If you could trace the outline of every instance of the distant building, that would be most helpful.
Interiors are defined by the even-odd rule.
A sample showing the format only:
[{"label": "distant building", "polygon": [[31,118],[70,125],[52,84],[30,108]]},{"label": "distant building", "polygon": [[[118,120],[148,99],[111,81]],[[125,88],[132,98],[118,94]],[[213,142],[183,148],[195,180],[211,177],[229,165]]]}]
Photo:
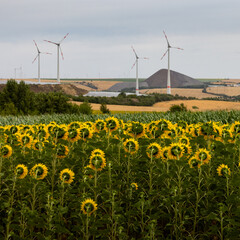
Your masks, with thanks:
[{"label": "distant building", "polygon": [[[103,92],[99,91],[91,91],[89,92],[88,93],[83,95],[84,96],[101,97],[116,97],[122,92],[107,92],[101,91]],[[133,95],[136,93],[124,93],[127,95]]]}]

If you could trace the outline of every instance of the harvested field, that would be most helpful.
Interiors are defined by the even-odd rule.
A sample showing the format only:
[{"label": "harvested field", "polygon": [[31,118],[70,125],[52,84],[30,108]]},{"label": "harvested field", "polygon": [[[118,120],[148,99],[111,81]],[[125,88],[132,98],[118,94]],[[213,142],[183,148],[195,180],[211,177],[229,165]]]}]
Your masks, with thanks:
[{"label": "harvested field", "polygon": [[206,89],[208,93],[222,94],[229,96],[236,96],[240,95],[240,87],[236,86],[237,87],[232,87],[221,86],[217,87],[209,87]]},{"label": "harvested field", "polygon": [[[188,110],[193,111],[200,111],[221,110],[240,110],[240,102],[231,102],[221,101],[201,100],[174,100],[176,101],[171,101],[161,102],[157,103],[152,106],[148,107],[144,106],[135,106],[113,105],[107,105],[107,108],[111,111],[123,111],[144,112],[164,112],[168,111],[171,106],[176,104],[179,105],[182,103],[186,106]],[[101,104],[95,104],[91,104],[93,110],[100,110],[100,108]],[[82,103],[80,102],[73,102],[72,100],[72,103],[79,105]]]},{"label": "harvested field", "polygon": [[[202,89],[198,89],[184,88],[171,88],[171,92],[173,96],[174,95],[178,94],[180,96],[191,97],[195,97],[199,99],[211,97],[216,97],[216,95],[205,93],[202,92]],[[148,89],[140,90],[140,93],[144,94],[145,92],[146,94],[155,93],[166,94],[166,89],[164,88],[157,88],[155,89]]]}]

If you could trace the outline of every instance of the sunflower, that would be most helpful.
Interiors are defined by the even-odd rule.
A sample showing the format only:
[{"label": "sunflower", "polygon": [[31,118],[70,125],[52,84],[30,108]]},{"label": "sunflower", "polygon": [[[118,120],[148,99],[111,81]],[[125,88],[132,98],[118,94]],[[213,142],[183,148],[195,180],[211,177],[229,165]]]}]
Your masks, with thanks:
[{"label": "sunflower", "polygon": [[234,134],[240,133],[240,122],[239,121],[235,121],[231,126],[230,129],[230,131]]},{"label": "sunflower", "polygon": [[148,157],[150,158],[154,157],[155,158],[160,158],[161,154],[161,146],[157,143],[152,143],[147,147],[146,152]]},{"label": "sunflower", "polygon": [[183,156],[184,150],[183,146],[182,145],[182,144],[177,143],[173,143],[169,146],[168,153],[168,158],[170,159],[174,159],[178,160],[179,159]]},{"label": "sunflower", "polygon": [[201,161],[202,161],[203,164],[208,164],[211,159],[211,155],[210,155],[209,151],[205,150],[207,149],[200,148],[195,154],[194,157]]},{"label": "sunflower", "polygon": [[147,132],[149,132],[154,128],[156,127],[156,121],[152,121],[146,125]]},{"label": "sunflower", "polygon": [[78,128],[69,128],[67,134],[68,140],[71,142],[75,142],[79,140],[80,138],[80,132]]},{"label": "sunflower", "polygon": [[139,145],[138,141],[137,141],[133,138],[125,140],[124,144],[123,142],[124,148],[124,150],[129,153],[131,154],[135,154],[138,150],[139,149]]},{"label": "sunflower", "polygon": [[172,123],[169,121],[165,119],[161,119],[157,121],[156,120],[156,125],[158,128],[159,129],[163,131],[169,130],[170,126],[171,128]]},{"label": "sunflower", "polygon": [[221,176],[226,176],[231,174],[230,168],[226,165],[225,164],[221,164],[217,169],[218,175]]},{"label": "sunflower", "polygon": [[156,126],[152,126],[148,133],[149,133],[151,137],[155,139],[160,137],[164,136],[165,131],[160,129]]},{"label": "sunflower", "polygon": [[80,128],[81,124],[81,122],[75,121],[77,122],[72,122],[68,125],[68,129],[76,129]]},{"label": "sunflower", "polygon": [[18,136],[18,140],[19,140],[21,146],[24,147],[30,148],[33,140],[33,137],[31,135],[24,133],[26,134],[19,135],[21,134],[16,135]]},{"label": "sunflower", "polygon": [[168,155],[169,147],[163,147],[161,153],[161,157],[164,162],[166,162],[168,159]]},{"label": "sunflower", "polygon": [[188,125],[186,121],[180,120],[177,122],[177,126],[183,128],[181,129],[187,130],[188,129]]},{"label": "sunflower", "polygon": [[5,145],[1,147],[1,156],[5,158],[9,158],[12,154],[12,147],[9,145]]},{"label": "sunflower", "polygon": [[60,172],[60,177],[61,181],[65,182],[63,183],[67,183],[69,184],[73,182],[74,178],[75,175],[73,171],[67,168],[65,169]]},{"label": "sunflower", "polygon": [[198,137],[200,133],[199,134],[200,129],[199,131],[200,127],[200,124],[193,124],[195,125],[190,125],[189,128],[189,134],[193,137]]},{"label": "sunflower", "polygon": [[104,120],[100,119],[99,119],[95,121],[94,126],[96,132],[101,132],[99,131],[107,130],[106,126],[106,122]]},{"label": "sunflower", "polygon": [[34,140],[32,143],[32,147],[33,149],[41,152],[42,151],[44,147],[44,143],[43,142],[38,140]]},{"label": "sunflower", "polygon": [[81,205],[81,210],[83,213],[87,215],[91,215],[93,212],[97,210],[97,206],[96,202],[89,198],[85,200],[84,200]]},{"label": "sunflower", "polygon": [[30,174],[34,179],[38,180],[41,180],[45,178],[47,175],[48,171],[47,167],[43,164],[39,163],[41,164],[37,164],[30,170]]},{"label": "sunflower", "polygon": [[195,168],[196,167],[200,168],[202,164],[202,161],[201,161],[193,156],[193,157],[190,158],[188,162],[188,164],[189,164],[191,168]]},{"label": "sunflower", "polygon": [[119,120],[117,118],[113,117],[109,117],[105,119],[106,125],[106,127],[110,132],[114,131],[118,129],[120,124],[119,125]]},{"label": "sunflower", "polygon": [[69,149],[66,145],[60,144],[58,144],[56,148],[57,152],[56,151],[57,158],[64,158],[68,155],[69,151]]},{"label": "sunflower", "polygon": [[24,165],[22,164],[18,164],[16,167],[15,174],[16,172],[17,178],[21,179],[25,178],[28,173],[28,168]]},{"label": "sunflower", "polygon": [[92,155],[90,156],[89,167],[92,169],[98,171],[102,171],[102,170],[106,165],[106,160],[104,156],[100,155]]},{"label": "sunflower", "polygon": [[134,182],[132,184],[131,182],[131,187],[135,189],[136,190],[138,190],[138,184]]},{"label": "sunflower", "polygon": [[103,151],[100,149],[94,149],[91,153],[91,155],[100,155],[104,157],[105,157],[105,155],[104,151]]},{"label": "sunflower", "polygon": [[50,135],[54,138],[58,139],[62,139],[66,140],[67,138],[67,129],[66,125],[62,124],[60,125],[56,125],[51,128],[51,131],[49,131]]},{"label": "sunflower", "polygon": [[93,135],[92,130],[88,125],[85,124],[81,125],[81,126],[79,130],[79,135],[80,139],[84,140],[85,141],[87,139],[92,138]]},{"label": "sunflower", "polygon": [[187,145],[191,144],[190,143],[190,139],[189,138],[185,136],[181,136],[179,139],[179,143]]},{"label": "sunflower", "polygon": [[47,126],[43,125],[39,126],[38,126],[35,132],[35,137],[40,141],[44,141],[44,140],[49,138],[50,135],[48,130]]},{"label": "sunflower", "polygon": [[13,126],[9,126],[8,130],[10,133],[11,134],[15,134],[20,131],[20,130],[19,126],[15,125],[11,125]]},{"label": "sunflower", "polygon": [[192,151],[192,149],[190,145],[188,144],[181,144],[181,145],[184,149],[184,154],[187,155],[191,155]]},{"label": "sunflower", "polygon": [[145,135],[145,124],[144,124],[140,122],[133,122],[135,121],[131,122],[130,127],[128,130],[128,134],[132,137],[137,138],[139,138]]}]

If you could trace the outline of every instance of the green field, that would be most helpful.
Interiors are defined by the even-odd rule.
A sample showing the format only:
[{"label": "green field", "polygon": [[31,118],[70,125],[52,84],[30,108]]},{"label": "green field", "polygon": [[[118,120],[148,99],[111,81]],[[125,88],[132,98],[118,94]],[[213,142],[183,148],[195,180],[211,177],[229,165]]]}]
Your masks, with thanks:
[{"label": "green field", "polygon": [[240,120],[240,111],[216,111],[196,112],[192,112],[188,111],[186,112],[179,112],[175,113],[169,112],[150,112],[128,113],[106,114],[93,114],[89,115],[83,114],[51,114],[37,115],[31,116],[27,115],[19,117],[20,116],[0,116],[0,125],[4,126],[10,124],[14,125],[25,124],[38,124],[42,123],[44,124],[48,124],[53,121],[59,124],[63,123],[68,124],[71,122],[78,121],[82,122],[87,121],[94,121],[98,119],[105,119],[110,116],[113,116],[123,120],[124,122],[131,121],[140,121],[144,123],[158,120],[163,118],[173,122],[185,121],[189,124],[200,122],[205,122],[212,121],[219,122],[223,124],[228,123],[232,123]]}]

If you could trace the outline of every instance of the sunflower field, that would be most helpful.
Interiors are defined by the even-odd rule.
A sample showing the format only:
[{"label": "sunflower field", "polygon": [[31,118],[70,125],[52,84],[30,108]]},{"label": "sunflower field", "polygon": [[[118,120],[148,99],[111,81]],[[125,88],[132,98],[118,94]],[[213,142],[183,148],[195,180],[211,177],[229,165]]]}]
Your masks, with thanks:
[{"label": "sunflower field", "polygon": [[180,239],[240,239],[240,122],[222,123],[214,121],[191,123],[181,120],[175,123],[163,118],[147,122],[139,121],[124,121],[113,116],[91,121],[74,121],[67,124],[59,124],[55,122],[28,125],[24,124],[0,126],[0,239],[44,239],[71,239],[101,239],[105,240],[136,239]]}]

